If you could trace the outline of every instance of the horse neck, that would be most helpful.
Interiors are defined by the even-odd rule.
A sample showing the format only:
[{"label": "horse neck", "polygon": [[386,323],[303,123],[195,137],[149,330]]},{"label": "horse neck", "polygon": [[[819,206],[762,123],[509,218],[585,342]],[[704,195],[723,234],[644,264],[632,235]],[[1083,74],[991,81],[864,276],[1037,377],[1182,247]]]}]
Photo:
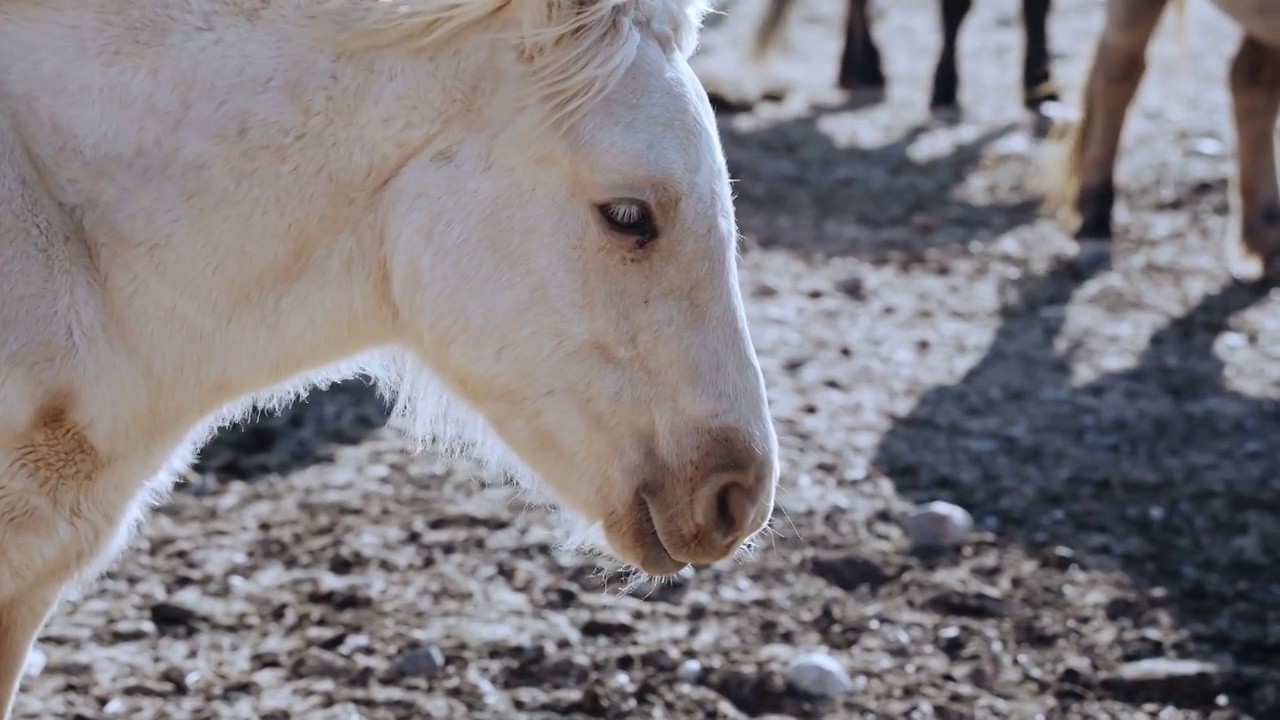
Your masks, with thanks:
[{"label": "horse neck", "polygon": [[[23,25],[21,16],[10,19],[0,36],[0,60],[10,69],[0,85],[6,112],[19,119],[26,143],[58,202],[79,212],[93,267],[82,271],[100,296],[97,303],[75,307],[81,391],[95,395],[91,404],[168,434],[243,396],[377,345],[396,341],[393,324],[396,310],[387,292],[381,193],[405,164],[461,130],[454,112],[467,88],[466,75],[482,67],[481,50],[435,63],[387,52],[338,56],[296,25],[249,26],[228,33],[225,42],[190,49],[163,47],[106,13],[87,18],[73,7],[60,22]],[[96,58],[49,47],[92,47]],[[83,109],[86,88],[94,88],[95,113]],[[94,34],[117,38],[112,43],[85,43]]]},{"label": "horse neck", "polygon": [[[303,72],[296,82],[310,97],[327,98],[337,111],[323,118],[323,127],[299,143],[315,146],[293,153],[300,158],[289,175],[301,183],[314,183],[314,193],[279,195],[274,182],[247,182],[263,193],[259,208],[273,207],[282,216],[276,232],[239,251],[260,255],[273,234],[284,239],[262,266],[271,270],[227,296],[249,297],[275,312],[255,317],[252,306],[222,306],[227,330],[213,334],[239,338],[239,350],[229,355],[211,346],[199,361],[206,369],[220,364],[219,386],[210,386],[224,403],[227,396],[260,390],[264,383],[276,384],[379,345],[398,342],[399,313],[391,293],[385,230],[387,207],[383,192],[414,158],[432,153],[466,133],[455,114],[460,76],[472,68],[455,63],[439,70],[411,57],[373,54],[351,58],[324,78]],[[305,268],[292,264],[290,255],[307,257]],[[186,353],[174,363],[197,359]],[[209,297],[208,305],[218,305],[220,298]],[[282,135],[292,128],[277,128]]]}]

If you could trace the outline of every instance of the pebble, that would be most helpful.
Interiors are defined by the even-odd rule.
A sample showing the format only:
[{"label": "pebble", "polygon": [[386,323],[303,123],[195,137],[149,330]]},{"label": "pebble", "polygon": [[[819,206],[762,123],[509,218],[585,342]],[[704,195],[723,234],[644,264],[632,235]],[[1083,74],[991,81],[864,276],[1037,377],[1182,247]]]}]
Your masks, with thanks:
[{"label": "pebble", "polygon": [[197,612],[183,605],[167,602],[157,602],[150,607],[151,622],[157,626],[172,626],[176,625],[185,626],[191,626],[198,618]]},{"label": "pebble", "polygon": [[678,678],[682,681],[692,683],[696,681],[701,677],[703,669],[702,665],[697,659],[687,659],[678,666],[676,672]]},{"label": "pebble", "polygon": [[433,643],[420,649],[403,653],[395,659],[395,668],[401,674],[407,676],[430,676],[436,674],[445,667],[446,659],[441,649]]},{"label": "pebble", "polygon": [[24,661],[22,675],[26,677],[35,677],[41,674],[47,665],[47,656],[43,651],[35,647],[31,647]]},{"label": "pebble", "polygon": [[908,515],[905,524],[905,529],[914,547],[947,547],[961,545],[967,541],[974,527],[974,521],[972,515],[962,507],[945,501],[933,501],[917,508]]},{"label": "pebble", "polygon": [[1199,660],[1156,657],[1126,663],[1102,678],[1102,686],[1119,698],[1131,702],[1189,702],[1209,704],[1221,691],[1222,669],[1214,663]]},{"label": "pebble", "polygon": [[1219,671],[1217,665],[1209,662],[1191,659],[1177,659],[1157,657],[1129,662],[1119,666],[1112,675],[1113,678],[1134,681],[1141,681],[1158,679],[1183,678],[1204,675],[1216,675]]},{"label": "pebble", "polygon": [[1216,138],[1210,137],[1200,137],[1192,142],[1192,148],[1195,153],[1206,156],[1214,157],[1222,155],[1225,151],[1225,147],[1224,143]]},{"label": "pebble", "polygon": [[840,281],[836,285],[837,289],[844,294],[856,300],[866,300],[866,290],[865,283],[861,277],[853,276]]},{"label": "pebble", "polygon": [[853,688],[853,682],[842,664],[827,652],[822,650],[799,653],[789,662],[785,675],[785,681],[794,690],[818,698],[832,698],[849,693]]}]

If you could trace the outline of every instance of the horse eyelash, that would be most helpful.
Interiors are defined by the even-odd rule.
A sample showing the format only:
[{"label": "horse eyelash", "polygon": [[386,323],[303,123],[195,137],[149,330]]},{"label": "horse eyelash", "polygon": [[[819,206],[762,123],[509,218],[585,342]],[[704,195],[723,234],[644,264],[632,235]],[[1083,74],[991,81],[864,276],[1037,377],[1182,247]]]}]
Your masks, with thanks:
[{"label": "horse eyelash", "polygon": [[636,203],[618,203],[610,206],[608,211],[611,217],[620,224],[630,225],[640,221],[644,218],[644,209]]}]

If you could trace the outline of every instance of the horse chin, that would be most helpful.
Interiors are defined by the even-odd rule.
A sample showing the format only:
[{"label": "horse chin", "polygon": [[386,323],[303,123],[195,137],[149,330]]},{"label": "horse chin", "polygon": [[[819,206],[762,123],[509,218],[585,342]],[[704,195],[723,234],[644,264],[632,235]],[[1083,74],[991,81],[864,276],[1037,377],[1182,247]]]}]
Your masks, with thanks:
[{"label": "horse chin", "polygon": [[687,567],[688,563],[673,558],[659,535],[649,503],[638,492],[623,512],[611,514],[603,523],[605,538],[611,552],[621,560],[652,576],[660,577],[676,575]]}]

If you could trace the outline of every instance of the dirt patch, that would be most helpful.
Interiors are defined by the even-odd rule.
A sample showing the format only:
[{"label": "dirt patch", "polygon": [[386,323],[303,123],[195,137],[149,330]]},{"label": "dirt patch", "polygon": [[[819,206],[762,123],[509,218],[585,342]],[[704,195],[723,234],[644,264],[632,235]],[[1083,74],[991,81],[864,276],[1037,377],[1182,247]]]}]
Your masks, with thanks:
[{"label": "dirt patch", "polygon": [[[152,516],[136,546],[112,573],[62,609],[39,642],[48,666],[25,683],[17,718],[587,718],[1255,718],[1280,717],[1280,290],[1230,282],[1220,263],[1231,161],[1225,71],[1236,30],[1206,3],[1190,4],[1186,50],[1167,22],[1150,54],[1150,72],[1130,117],[1120,166],[1116,253],[1106,265],[1071,262],[1069,239],[1037,213],[1032,179],[1038,142],[1019,105],[1021,34],[1015,1],[978,2],[961,38],[961,118],[931,118],[925,106],[938,33],[934,0],[886,2],[876,16],[890,92],[877,103],[825,105],[843,2],[810,0],[757,90],[776,80],[788,98],[720,118],[747,242],[743,263],[752,329],[765,367],[785,460],[776,537],[751,563],[702,570],[686,582],[622,597],[584,560],[557,554],[553,516],[430,456],[413,457],[380,427],[386,415],[367,388],[353,382],[214,442],[192,483]],[[901,516],[916,503],[938,499],[959,503],[977,518],[974,540],[953,553],[910,553]],[[1051,20],[1057,77],[1073,100],[1102,16],[1102,3],[1062,3]],[[849,673],[847,694],[818,702],[788,687],[785,669],[799,651],[825,646]],[[709,86],[739,76],[745,28],[731,16],[710,32],[698,65]]]}]

